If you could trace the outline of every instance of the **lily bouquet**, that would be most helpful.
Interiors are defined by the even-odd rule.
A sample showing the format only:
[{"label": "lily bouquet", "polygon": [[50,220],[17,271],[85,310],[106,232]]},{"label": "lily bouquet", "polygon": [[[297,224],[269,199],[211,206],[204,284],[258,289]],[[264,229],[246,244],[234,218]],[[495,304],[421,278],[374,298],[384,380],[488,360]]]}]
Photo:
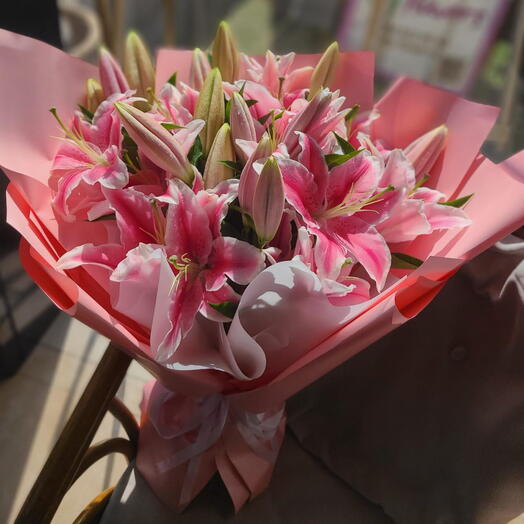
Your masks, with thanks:
[{"label": "lily bouquet", "polygon": [[177,510],[188,505],[218,469],[237,509],[267,486],[285,430],[284,400],[419,312],[463,263],[524,222],[523,154],[496,166],[477,153],[498,112],[412,80],[400,79],[374,107],[372,103],[373,59],[371,53],[340,53],[335,43],[322,55],[247,56],[238,52],[227,25],[221,24],[209,52],[160,50],[155,68],[139,36],[128,36],[123,70],[107,50],[101,50],[98,70],[43,44],[5,31],[0,32],[0,55],[5,76],[0,86],[0,163],[12,181],[8,190],[8,219],[23,235],[20,254],[27,271],[58,306],[105,335],[136,358],[158,378],[145,391],[138,467],[160,498]]}]

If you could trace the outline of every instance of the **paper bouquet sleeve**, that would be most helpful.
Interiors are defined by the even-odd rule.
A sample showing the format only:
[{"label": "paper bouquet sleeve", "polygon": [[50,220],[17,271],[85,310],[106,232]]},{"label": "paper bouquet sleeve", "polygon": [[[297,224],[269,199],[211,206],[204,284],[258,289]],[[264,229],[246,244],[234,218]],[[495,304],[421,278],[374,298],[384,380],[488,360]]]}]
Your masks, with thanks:
[{"label": "paper bouquet sleeve", "polygon": [[[4,75],[0,87],[0,164],[11,182],[6,195],[9,223],[21,233],[20,257],[26,271],[58,307],[113,341],[151,371],[158,380],[145,389],[138,467],[161,499],[175,509],[182,509],[193,499],[218,469],[237,509],[267,486],[284,433],[286,399],[420,312],[432,300],[461,265],[524,223],[524,152],[496,165],[478,153],[497,116],[497,109],[466,101],[451,94],[409,79],[399,79],[375,107],[380,113],[374,132],[391,148],[405,146],[418,136],[443,123],[449,128],[448,145],[429,184],[452,197],[474,193],[467,210],[473,224],[466,229],[437,232],[393,248],[426,261],[414,271],[393,271],[383,292],[356,306],[333,306],[322,292],[317,276],[298,260],[280,263],[263,270],[247,288],[226,338],[201,325],[168,363],[157,363],[149,345],[149,333],[136,322],[116,311],[96,271],[57,269],[57,259],[80,242],[103,244],[114,232],[103,221],[89,227],[64,222],[53,214],[48,177],[57,145],[55,124],[47,110],[56,106],[67,121],[82,95],[86,78],[98,76],[95,68],[40,42],[0,30],[0,56]],[[368,53],[343,53],[334,82],[349,103],[372,109],[373,57]],[[158,53],[157,88],[176,70],[183,81],[188,77],[190,53],[163,49]],[[316,63],[318,55],[297,55],[295,67]],[[164,299],[159,292],[157,305]]]}]

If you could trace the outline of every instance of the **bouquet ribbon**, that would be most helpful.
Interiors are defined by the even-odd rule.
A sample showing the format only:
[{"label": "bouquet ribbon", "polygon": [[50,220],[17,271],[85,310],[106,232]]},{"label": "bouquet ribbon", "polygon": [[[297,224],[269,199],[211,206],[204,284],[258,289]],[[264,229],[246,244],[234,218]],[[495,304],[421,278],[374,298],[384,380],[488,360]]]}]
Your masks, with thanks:
[{"label": "bouquet ribbon", "polygon": [[[161,482],[165,487],[170,486],[173,491],[168,500],[175,500],[174,507],[178,511],[188,505],[217,469],[230,494],[236,509],[240,508],[248,498],[252,498],[265,489],[275,463],[282,442],[285,424],[285,412],[283,404],[260,413],[249,412],[235,405],[227,395],[217,393],[199,397],[191,397],[167,389],[157,380],[147,384],[142,408],[144,416],[137,463],[140,471],[152,485],[156,485],[159,478],[172,478],[169,482]],[[243,448],[242,461],[236,462],[238,447]],[[156,454],[154,460],[150,460],[150,453]],[[266,466],[260,469],[260,462]],[[207,480],[202,484],[203,476]]]}]

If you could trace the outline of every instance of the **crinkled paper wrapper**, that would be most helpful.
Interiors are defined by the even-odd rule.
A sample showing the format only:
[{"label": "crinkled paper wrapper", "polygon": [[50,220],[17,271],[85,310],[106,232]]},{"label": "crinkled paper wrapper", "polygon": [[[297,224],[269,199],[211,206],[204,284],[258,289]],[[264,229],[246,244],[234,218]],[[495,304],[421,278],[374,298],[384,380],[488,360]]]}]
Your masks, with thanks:
[{"label": "crinkled paper wrapper", "polygon": [[[426,260],[422,266],[412,272],[393,271],[384,292],[361,305],[346,307],[332,306],[323,294],[317,277],[298,261],[278,264],[262,272],[247,288],[228,336],[227,350],[214,337],[198,332],[198,326],[167,366],[154,361],[145,329],[112,309],[108,293],[95,272],[81,268],[65,271],[56,270],[56,259],[77,244],[107,242],[108,233],[104,222],[72,225],[56,220],[51,205],[52,194],[47,184],[51,163],[58,145],[56,124],[47,111],[54,106],[66,122],[83,98],[85,79],[98,76],[96,68],[35,40],[0,30],[0,54],[3,75],[0,84],[0,164],[11,181],[7,193],[8,222],[21,233],[20,256],[26,271],[58,307],[113,341],[156,376],[159,382],[146,388],[138,466],[156,493],[175,510],[185,506],[218,470],[237,508],[264,489],[270,480],[276,453],[261,453],[278,447],[283,437],[285,418],[275,419],[269,415],[280,410],[286,399],[423,310],[462,264],[524,223],[524,156],[522,152],[497,165],[477,153],[497,118],[498,109],[463,100],[452,94],[408,79],[399,79],[377,104],[381,115],[373,129],[388,147],[405,147],[416,137],[445,122],[449,129],[447,148],[428,184],[452,198],[474,193],[466,209],[473,223],[468,229],[438,232],[392,248]],[[224,428],[218,436],[207,435],[210,446],[195,457],[182,461],[169,433],[178,422],[157,419],[172,416],[195,399],[214,399],[213,412]],[[369,52],[343,53],[334,84],[351,105],[359,103],[364,110],[372,108],[373,58]],[[189,51],[160,50],[157,62],[157,88],[176,70],[181,81],[187,80],[191,55]],[[249,441],[233,414],[270,414],[263,420],[270,425],[269,447]],[[314,64],[319,55],[297,55],[295,67]],[[198,430],[187,426],[186,443],[191,448],[198,440]],[[254,368],[263,370],[255,380],[240,380]],[[199,427],[210,431],[204,417]]]}]

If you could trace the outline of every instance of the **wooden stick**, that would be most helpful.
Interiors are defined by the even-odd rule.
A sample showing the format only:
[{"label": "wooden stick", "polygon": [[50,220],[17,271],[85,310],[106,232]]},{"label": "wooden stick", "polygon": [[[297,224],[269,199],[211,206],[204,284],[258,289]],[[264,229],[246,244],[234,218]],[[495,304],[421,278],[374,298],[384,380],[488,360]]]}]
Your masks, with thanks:
[{"label": "wooden stick", "polygon": [[132,359],[125,353],[111,343],[104,354],[46,462],[22,507],[15,522],[17,524],[28,524],[33,523],[46,524],[50,523],[63,497],[72,483],[85,454],[104,416],[124,377]]}]

